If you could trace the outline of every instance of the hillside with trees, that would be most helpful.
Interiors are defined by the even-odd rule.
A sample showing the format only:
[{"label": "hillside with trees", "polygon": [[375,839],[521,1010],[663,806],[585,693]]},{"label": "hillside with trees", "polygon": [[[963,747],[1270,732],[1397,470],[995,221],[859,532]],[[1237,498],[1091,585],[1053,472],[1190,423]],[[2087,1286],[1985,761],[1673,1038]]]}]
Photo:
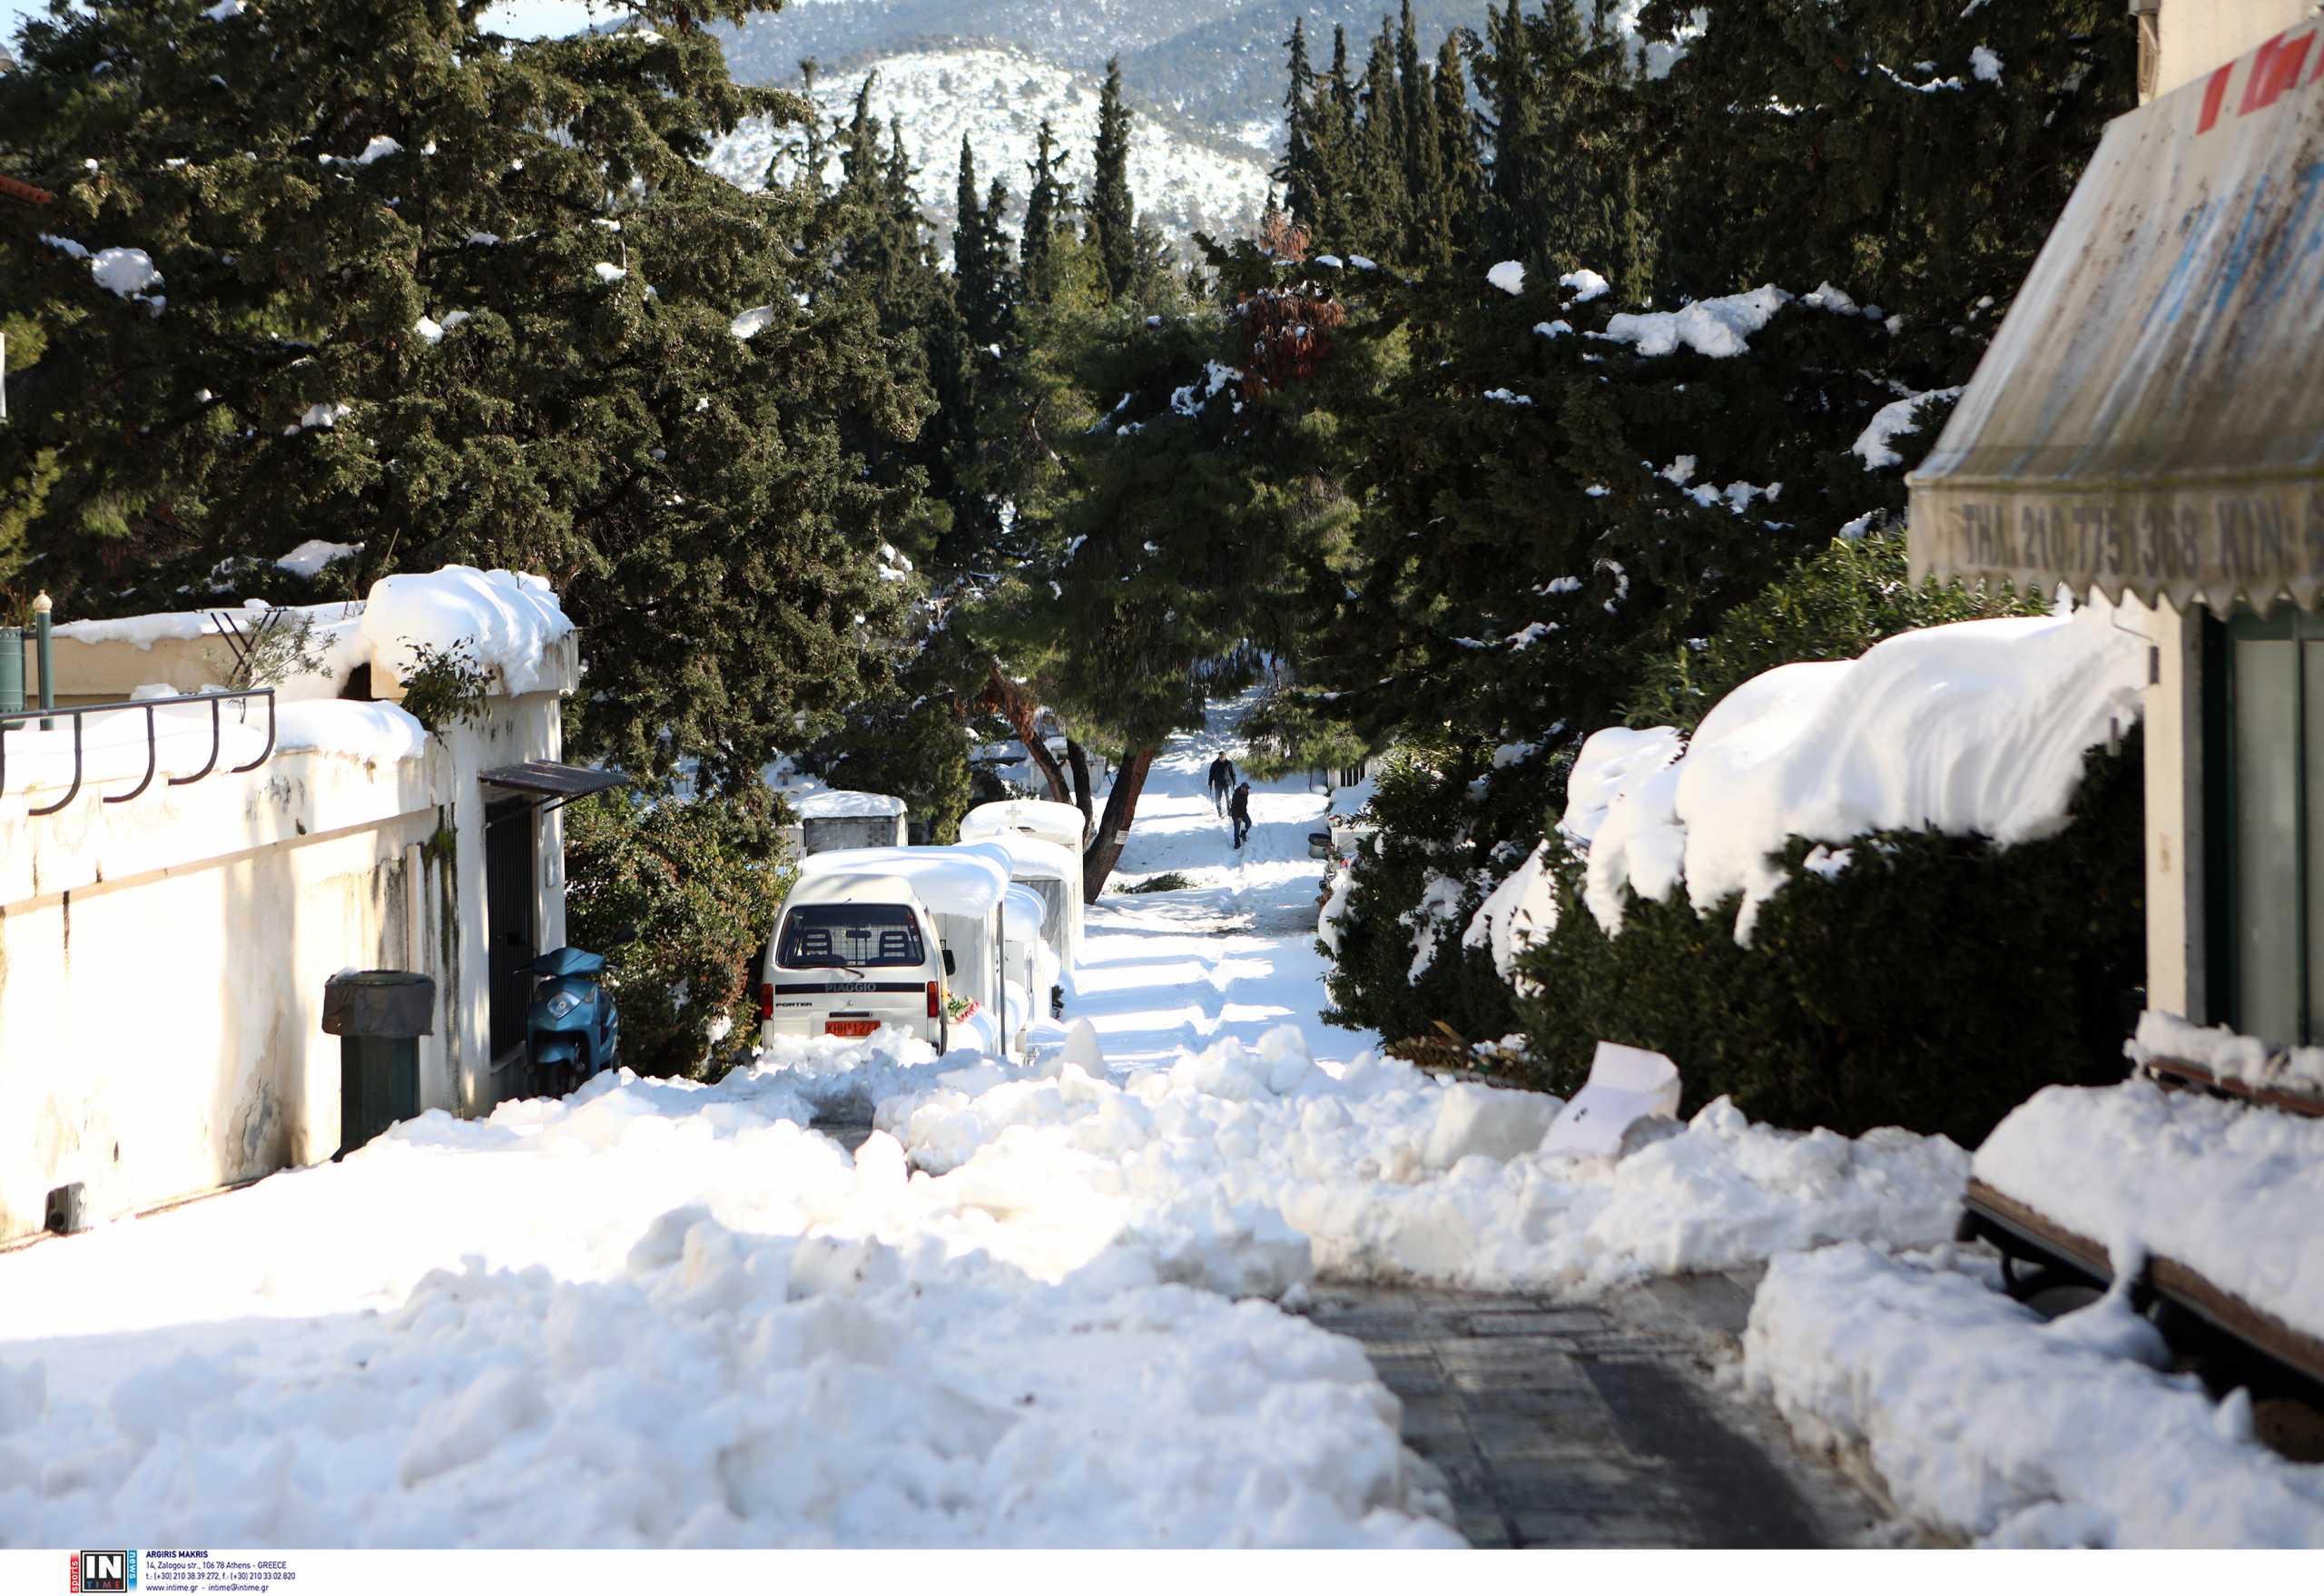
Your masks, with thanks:
[{"label": "hillside with trees", "polygon": [[[1137,95],[1179,94],[1129,20],[1088,125],[1039,124],[1026,153],[916,149],[860,78],[842,114],[740,81],[709,21],[760,27],[774,6],[645,5],[645,26],[530,43],[494,38],[473,5],[323,2],[298,25],[173,0],[32,22],[0,93],[0,169],[55,195],[36,223],[3,230],[12,415],[0,444],[0,600],[12,614],[40,586],[74,616],[358,592],[384,573],[458,562],[544,572],[589,637],[590,687],[569,709],[572,751],[714,803],[752,793],[778,754],[800,754],[904,794],[939,836],[969,802],[968,747],[1000,734],[1024,740],[1046,791],[1090,813],[1089,892],[1104,889],[1156,749],[1215,700],[1265,686],[1248,730],[1274,769],[1400,750],[1383,823],[1406,842],[1361,861],[1334,995],[1347,1017],[1399,1036],[1443,1020],[1474,1037],[1516,1025],[1511,992],[1466,952],[1408,972],[1416,927],[1471,912],[1558,815],[1579,741],[1601,724],[1697,713],[1743,660],[1818,656],[1929,621],[2024,606],[2015,595],[1897,593],[1904,476],[1933,438],[2107,120],[2133,99],[2130,38],[2101,0],[2032,8],[1745,0],[1709,11],[1498,0],[1460,27],[1430,5],[1323,29],[1286,7],[1178,6],[1168,41],[1285,12],[1265,46],[1285,129],[1275,209],[1250,236],[1170,237],[1131,181]],[[745,124],[780,130],[748,191],[704,164]],[[957,160],[949,237],[928,227],[916,173]],[[318,534],[358,550],[310,582],[272,562]],[[1767,596],[1818,593],[1805,622]],[[1119,772],[1097,792],[1091,750]]]}]

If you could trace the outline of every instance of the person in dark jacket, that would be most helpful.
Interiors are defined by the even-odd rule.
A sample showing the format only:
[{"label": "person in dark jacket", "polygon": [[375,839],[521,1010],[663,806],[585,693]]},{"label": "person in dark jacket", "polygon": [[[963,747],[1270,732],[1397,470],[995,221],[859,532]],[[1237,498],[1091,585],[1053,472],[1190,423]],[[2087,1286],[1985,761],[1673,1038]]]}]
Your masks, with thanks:
[{"label": "person in dark jacket", "polygon": [[1227,809],[1234,824],[1234,846],[1237,851],[1242,848],[1251,830],[1251,821],[1249,812],[1250,786],[1246,781],[1236,787]]},{"label": "person in dark jacket", "polygon": [[1236,769],[1222,752],[1215,759],[1208,772],[1208,783],[1213,794],[1216,812],[1222,816],[1226,814],[1227,796],[1236,779]]}]

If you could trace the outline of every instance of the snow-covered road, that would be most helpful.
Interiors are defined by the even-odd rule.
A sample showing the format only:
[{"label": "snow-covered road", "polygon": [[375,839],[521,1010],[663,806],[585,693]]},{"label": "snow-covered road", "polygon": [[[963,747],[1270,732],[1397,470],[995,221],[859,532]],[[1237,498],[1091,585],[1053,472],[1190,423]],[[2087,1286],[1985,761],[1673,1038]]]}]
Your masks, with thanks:
[{"label": "snow-covered road", "polygon": [[1307,857],[1307,835],[1322,826],[1327,795],[1297,775],[1275,783],[1252,783],[1252,832],[1241,852],[1232,849],[1229,823],[1216,814],[1206,786],[1206,770],[1217,752],[1239,760],[1240,702],[1213,706],[1207,731],[1177,738],[1154,762],[1115,881],[1126,884],[1169,872],[1185,876],[1189,887],[1165,894],[1106,893],[1089,913],[1080,963],[1076,1016],[1088,1019],[1098,1033],[1108,1063],[1117,1069],[1166,1063],[1183,1049],[1199,1051],[1225,1037],[1252,1046],[1276,1026],[1293,1024],[1318,1063],[1350,1061],[1381,1039],[1328,1026],[1320,1019],[1325,963],[1315,945],[1320,863]]},{"label": "snow-covered road", "polygon": [[[280,1174],[246,1191],[0,1256],[0,1545],[75,1545],[93,1524],[140,1545],[1433,1545],[1457,1542],[1398,1437],[1399,1406],[1355,1345],[1298,1316],[1319,1275],[1585,1295],[1656,1273],[1741,1262],[1837,1237],[1934,1241],[1948,1232],[1965,1162],[1956,1148],[1902,1134],[1800,1137],[1750,1125],[1724,1105],[1620,1163],[1540,1154],[1554,1099],[1436,1080],[1324,1024],[1313,916],[1319,870],[1304,853],[1324,803],[1296,780],[1256,793],[1252,844],[1237,855],[1201,783],[1224,724],[1177,741],[1157,764],[1126,861],[1132,877],[1176,869],[1194,884],[1173,893],[1110,896],[1092,912],[1077,1003],[1104,1057],[1086,1070],[1055,1051],[1026,1067],[877,1039],[789,1043],[713,1086],[602,1076],[566,1099],[507,1104],[484,1122],[423,1114],[337,1165]],[[811,1123],[844,1108],[881,1127],[852,1156]]]}]

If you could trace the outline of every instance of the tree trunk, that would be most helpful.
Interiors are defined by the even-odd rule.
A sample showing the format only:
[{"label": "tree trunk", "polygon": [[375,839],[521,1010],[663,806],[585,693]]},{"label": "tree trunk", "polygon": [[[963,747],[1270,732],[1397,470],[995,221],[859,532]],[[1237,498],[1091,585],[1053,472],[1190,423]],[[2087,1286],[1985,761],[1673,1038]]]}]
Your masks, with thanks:
[{"label": "tree trunk", "polygon": [[1019,739],[1027,747],[1036,769],[1039,772],[1049,787],[1050,800],[1059,803],[1073,802],[1062,770],[1055,757],[1046,747],[1032,723],[1032,716],[1029,714],[1018,729]]},{"label": "tree trunk", "polygon": [[1148,747],[1126,749],[1105,807],[1097,833],[1084,851],[1084,903],[1095,903],[1118,861],[1125,844],[1147,774],[1158,749]]},{"label": "tree trunk", "polygon": [[1068,737],[1067,741],[1067,757],[1072,779],[1075,800],[1082,813],[1085,843],[1088,837],[1093,811],[1090,766],[1087,752],[1078,741]]},{"label": "tree trunk", "polygon": [[1048,785],[1050,800],[1060,803],[1073,802],[1063,772],[1038,734],[1039,704],[1003,675],[996,660],[980,699],[982,705],[1001,715],[1026,747],[1032,763]]}]

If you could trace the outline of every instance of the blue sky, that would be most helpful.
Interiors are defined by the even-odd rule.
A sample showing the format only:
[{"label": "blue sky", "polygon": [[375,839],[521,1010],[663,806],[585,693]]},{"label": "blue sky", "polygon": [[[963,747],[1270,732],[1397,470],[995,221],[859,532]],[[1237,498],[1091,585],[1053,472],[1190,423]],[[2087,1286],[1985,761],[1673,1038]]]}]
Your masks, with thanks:
[{"label": "blue sky", "polygon": [[[578,0],[506,0],[492,12],[493,25],[510,34],[527,36],[572,31],[593,21],[591,7]],[[27,16],[46,14],[46,0],[0,0],[0,38],[13,39],[22,21]],[[601,20],[623,8],[600,2],[595,9],[595,17]]]}]

